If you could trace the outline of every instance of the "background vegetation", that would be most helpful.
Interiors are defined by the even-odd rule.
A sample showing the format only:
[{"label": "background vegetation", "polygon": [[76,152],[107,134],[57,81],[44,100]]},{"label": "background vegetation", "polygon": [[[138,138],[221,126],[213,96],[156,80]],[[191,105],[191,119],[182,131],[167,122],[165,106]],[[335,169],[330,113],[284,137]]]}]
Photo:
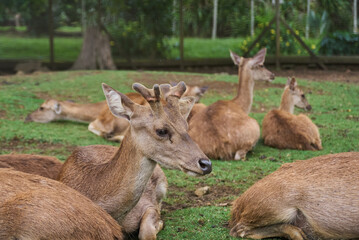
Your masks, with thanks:
[{"label": "background vegetation", "polygon": [[[357,100],[359,93],[359,84],[336,82],[317,82],[297,78],[299,85],[305,93],[313,109],[310,113],[296,110],[296,114],[301,113],[307,114],[320,129],[324,150],[315,152],[309,151],[279,150],[264,146],[261,139],[252,152],[247,155],[247,161],[223,161],[213,160],[213,173],[203,178],[194,178],[173,170],[165,170],[169,185],[169,192],[162,211],[166,226],[157,239],[230,239],[227,224],[230,208],[230,202],[236,198],[255,182],[275,170],[284,163],[326,154],[350,151],[359,151],[359,104]],[[138,81],[150,87],[155,82],[165,82],[185,79],[187,83],[211,86],[201,101],[208,105],[219,99],[230,99],[235,95],[237,76],[219,74],[217,75],[155,72],[111,71],[75,71],[71,72],[46,73],[21,76],[0,76],[0,154],[13,152],[22,153],[35,153],[55,156],[62,160],[66,159],[75,147],[94,144],[108,144],[116,146],[120,144],[108,142],[89,132],[86,124],[71,122],[56,122],[47,124],[35,123],[23,123],[26,115],[37,108],[45,98],[56,98],[62,100],[74,100],[81,103],[102,101],[104,97],[100,87],[102,81],[123,92],[129,92],[133,82]],[[276,78],[273,83],[257,82],[254,97],[253,111],[250,115],[261,124],[263,118],[269,110],[278,106],[286,78]],[[195,196],[193,192],[197,187],[210,186],[210,193],[201,198]]]},{"label": "background vegetation", "polygon": [[[110,44],[114,58],[130,61],[134,59],[179,59],[179,0],[89,0],[85,1],[77,0],[53,0],[53,8],[55,36],[55,61],[74,61],[81,50],[82,37],[81,32],[85,26],[101,23],[102,29],[110,35]],[[185,48],[185,58],[210,58],[227,57],[229,47],[238,53],[243,54],[251,43],[274,16],[274,8],[271,0],[255,0],[254,17],[254,24],[255,34],[250,36],[250,0],[240,1],[234,0],[218,1],[217,40],[210,42],[213,20],[213,0],[183,0]],[[0,59],[48,59],[48,24],[48,0],[2,0],[0,4],[0,26],[1,36],[0,55]],[[353,54],[341,48],[336,51],[330,50],[338,47],[339,43],[328,46],[328,42],[335,41],[335,32],[341,31],[344,37],[353,32],[353,17],[352,2],[345,0],[311,0],[309,16],[306,11],[307,1],[297,0],[285,0],[281,6],[281,15],[296,32],[304,39],[307,20],[309,20],[309,38],[305,41],[314,52],[326,55],[341,54],[339,55]],[[281,55],[309,55],[283,27],[281,31]],[[275,50],[274,26],[264,39],[258,43],[254,52],[263,47],[267,47],[271,55]],[[21,13],[20,27],[14,28],[15,14]],[[13,55],[13,49],[19,48],[25,51]],[[74,40],[69,42],[68,37]]]}]

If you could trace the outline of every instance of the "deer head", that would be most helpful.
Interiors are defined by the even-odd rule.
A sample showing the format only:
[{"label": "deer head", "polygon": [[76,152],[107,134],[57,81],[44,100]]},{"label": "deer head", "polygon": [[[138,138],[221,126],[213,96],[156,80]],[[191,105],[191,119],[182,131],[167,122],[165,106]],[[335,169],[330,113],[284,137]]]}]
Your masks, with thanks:
[{"label": "deer head", "polygon": [[147,158],[156,162],[168,168],[177,169],[195,176],[207,174],[211,172],[212,168],[210,161],[188,135],[187,131],[188,127],[186,119],[194,103],[194,97],[181,98],[186,90],[185,82],[181,82],[172,88],[169,84],[154,85],[152,90],[138,83],[133,83],[133,89],[142,95],[150,105],[148,106],[140,105],[135,103],[125,95],[117,91],[103,83],[103,90],[105,94],[109,108],[114,116],[127,119],[130,123],[130,129],[128,134],[131,135],[137,149]]},{"label": "deer head", "polygon": [[274,74],[265,68],[263,64],[264,64],[266,53],[266,48],[262,48],[254,57],[250,58],[247,58],[241,57],[236,54],[230,50],[230,55],[235,65],[238,65],[239,68],[242,67],[248,71],[250,72],[246,73],[252,76],[253,80],[259,80],[268,81],[270,82],[274,80],[275,76]]},{"label": "deer head", "polygon": [[60,115],[62,111],[61,104],[57,101],[53,99],[49,99],[51,100],[46,100],[38,109],[31,113],[26,117],[25,122],[31,122],[31,121],[35,122],[46,123],[59,119],[59,115]]},{"label": "deer head", "polygon": [[309,110],[309,112],[312,108],[310,104],[308,102],[302,90],[297,87],[297,83],[295,78],[293,76],[292,78],[288,77],[287,83],[285,87],[289,89],[289,94],[291,98],[294,105],[295,106],[302,109]]}]

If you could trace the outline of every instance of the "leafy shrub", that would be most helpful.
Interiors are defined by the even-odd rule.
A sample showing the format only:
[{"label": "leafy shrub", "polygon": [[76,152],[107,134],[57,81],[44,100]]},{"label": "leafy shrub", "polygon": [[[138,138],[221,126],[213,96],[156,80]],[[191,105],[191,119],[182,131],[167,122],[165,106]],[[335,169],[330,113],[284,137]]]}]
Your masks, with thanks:
[{"label": "leafy shrub", "polygon": [[[288,29],[287,30],[282,24],[280,27],[280,53],[283,55],[307,55],[306,51],[303,48],[292,35]],[[255,46],[250,53],[251,56],[261,49],[265,47],[267,48],[267,54],[275,54],[276,48],[276,31],[274,25],[264,36]],[[244,53],[248,50],[248,48],[251,44],[257,37],[262,31],[265,26],[268,26],[269,22],[264,23],[259,23],[256,29],[256,33],[254,37],[249,37],[243,41],[240,47],[241,52]],[[310,44],[309,46],[314,52],[316,49],[316,44]],[[298,30],[294,30],[297,36],[301,34]]]},{"label": "leafy shrub", "polygon": [[320,54],[329,55],[359,55],[359,35],[353,33],[345,32],[334,32],[334,33],[322,39],[320,43],[320,47],[319,52]]}]

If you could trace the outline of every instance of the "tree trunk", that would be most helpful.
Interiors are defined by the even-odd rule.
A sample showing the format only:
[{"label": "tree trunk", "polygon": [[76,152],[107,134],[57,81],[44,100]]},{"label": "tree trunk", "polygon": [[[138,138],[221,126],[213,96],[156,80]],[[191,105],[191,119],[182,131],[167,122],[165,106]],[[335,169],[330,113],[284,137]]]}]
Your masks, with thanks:
[{"label": "tree trunk", "polygon": [[98,26],[87,27],[84,38],[81,52],[78,58],[72,67],[73,70],[77,70],[100,69],[116,69],[115,65],[112,58],[109,38],[106,33],[100,30]]}]

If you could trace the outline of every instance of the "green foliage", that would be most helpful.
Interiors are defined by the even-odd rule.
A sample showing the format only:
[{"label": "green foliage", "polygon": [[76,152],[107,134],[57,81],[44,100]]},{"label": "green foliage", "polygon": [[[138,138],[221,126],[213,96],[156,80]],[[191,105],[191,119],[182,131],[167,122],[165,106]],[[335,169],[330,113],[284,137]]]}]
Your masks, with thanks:
[{"label": "green foliage", "polygon": [[139,58],[137,56],[155,58],[163,57],[167,54],[168,48],[168,44],[165,38],[170,35],[171,17],[171,10],[172,5],[171,1],[161,0],[148,0],[144,1],[140,0],[127,0],[121,2],[118,7],[114,7],[112,11],[117,17],[115,21],[106,25],[114,41],[114,44],[118,44],[118,46],[114,46],[114,55],[124,57],[129,60],[133,58]]},{"label": "green foliage", "polygon": [[346,32],[340,32],[338,31],[322,39],[321,43],[320,41],[320,46],[319,53],[326,55],[359,55],[359,35],[357,34]]},{"label": "green foliage", "polygon": [[[308,55],[308,54],[299,43],[291,34],[289,30],[285,28],[282,24],[280,27],[280,53],[283,55]],[[252,50],[250,55],[253,55],[261,49],[265,47],[267,48],[267,54],[275,54],[276,48],[276,31],[274,26],[269,31],[268,30],[262,39],[258,42]],[[240,49],[242,53],[246,52],[251,44],[257,37],[264,28],[266,26],[268,26],[269,22],[259,23],[256,29],[257,34],[253,37],[247,37],[245,41],[242,42]],[[311,40],[307,40],[306,43],[312,43],[308,46],[312,49],[312,51],[316,52],[317,47],[315,43]],[[300,36],[300,32],[294,28],[296,35]],[[304,38],[301,36],[302,40]]]}]

